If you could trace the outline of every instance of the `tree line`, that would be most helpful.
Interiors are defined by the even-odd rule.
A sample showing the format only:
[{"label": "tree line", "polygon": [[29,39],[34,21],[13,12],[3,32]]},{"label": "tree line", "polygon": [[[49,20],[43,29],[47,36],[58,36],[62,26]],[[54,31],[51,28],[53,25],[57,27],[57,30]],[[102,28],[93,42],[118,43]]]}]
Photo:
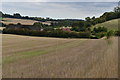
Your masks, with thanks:
[{"label": "tree line", "polygon": [[[57,23],[55,22],[56,23],[51,23],[51,25],[47,25],[39,23],[38,22],[33,24],[32,26],[34,27],[38,27],[39,29],[44,28],[44,31],[36,30],[37,31],[25,29],[7,29],[3,30],[3,33],[19,34],[26,35],[42,36],[49,37],[62,37],[69,38],[67,37],[76,38],[101,38],[101,37],[113,35],[113,34],[118,36],[120,35],[120,31],[108,31],[108,29],[104,27],[101,27],[95,28],[92,30],[91,31],[91,26],[95,25],[96,24],[100,23],[114,19],[120,18],[120,9],[119,7],[115,7],[117,8],[114,8],[114,10],[110,12],[106,12],[101,16],[97,18],[93,17],[92,18],[88,17],[85,18],[85,20],[81,20],[69,19],[57,20],[56,19]],[[64,26],[66,26],[64,27],[70,26],[72,27],[71,32],[68,32],[64,31],[57,29],[59,30],[54,30],[54,28],[60,27]],[[20,15],[20,14],[17,13],[13,15],[12,16],[7,14],[7,15],[5,14],[1,14],[5,17],[9,17],[8,16],[10,17],[19,18],[23,17],[21,18],[25,18]],[[49,19],[44,19],[47,21],[48,21],[51,19],[47,18]],[[40,18],[35,17],[38,19]],[[54,21],[54,19],[51,20],[51,21],[53,20]],[[28,18],[30,18],[29,16]]]},{"label": "tree line", "polygon": [[59,27],[66,26],[64,27],[70,26],[74,28],[71,30],[78,31],[84,31],[89,30],[89,28],[93,25],[100,23],[102,23],[106,21],[108,21],[114,19],[120,18],[120,7],[115,7],[113,11],[109,12],[105,12],[102,16],[95,18],[95,16],[91,17],[93,18],[87,17],[86,16],[85,20],[77,19],[54,19],[47,17],[48,18],[36,17],[22,16],[21,17],[20,13],[16,13],[12,15],[8,14],[3,14],[0,10],[0,14],[1,14],[3,18],[15,18],[24,19],[28,19],[40,21],[44,22],[47,21],[57,21],[54,23],[55,22],[51,22],[51,26],[55,28],[55,27]]}]

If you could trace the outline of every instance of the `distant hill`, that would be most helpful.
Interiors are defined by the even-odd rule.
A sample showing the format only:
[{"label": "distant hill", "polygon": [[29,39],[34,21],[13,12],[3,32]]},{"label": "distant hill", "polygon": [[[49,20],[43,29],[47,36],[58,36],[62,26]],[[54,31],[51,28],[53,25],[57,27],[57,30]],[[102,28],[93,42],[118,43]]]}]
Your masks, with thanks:
[{"label": "distant hill", "polygon": [[14,24],[21,23],[23,25],[32,25],[36,22],[41,22],[43,24],[50,25],[52,23],[49,21],[44,22],[33,20],[28,19],[24,19],[12,18],[3,18],[1,22],[7,25],[10,24]]},{"label": "distant hill", "polygon": [[1,22],[8,25],[9,24],[15,24],[20,23],[24,25],[32,25],[36,22],[39,22],[34,20],[23,19],[11,18],[3,18]]},{"label": "distant hill", "polygon": [[92,27],[96,27],[103,26],[109,29],[110,30],[118,30],[118,21],[120,21],[120,19],[112,19],[114,20],[106,21],[107,22],[97,24],[94,26]]}]

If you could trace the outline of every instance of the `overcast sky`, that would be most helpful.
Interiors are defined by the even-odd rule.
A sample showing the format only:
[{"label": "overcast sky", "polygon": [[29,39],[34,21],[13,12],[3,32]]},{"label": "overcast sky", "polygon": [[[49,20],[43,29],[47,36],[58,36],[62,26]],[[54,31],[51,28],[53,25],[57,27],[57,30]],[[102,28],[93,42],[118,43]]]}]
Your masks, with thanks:
[{"label": "overcast sky", "polygon": [[[7,13],[12,14],[17,12],[21,14],[22,15],[27,16],[25,15],[32,16],[45,17],[49,17],[57,19],[59,18],[59,19],[63,18],[72,19],[83,19],[88,16],[90,17],[95,16],[97,17],[101,15],[105,12],[108,12],[113,10],[115,6],[119,5],[118,4],[117,1],[119,0],[108,0],[111,1],[115,1],[113,2],[94,2],[96,0],[90,0],[93,1],[93,2],[82,2],[82,0],[74,0],[74,3],[73,1],[72,3],[73,0],[63,0],[67,2],[60,2],[60,0],[52,0],[52,1],[56,1],[54,2],[50,2],[51,0],[45,0],[43,1],[45,2],[40,2],[44,0],[35,0],[34,2],[17,2],[17,1],[17,0],[16,1],[16,2],[7,2],[9,0],[4,0],[6,1],[2,2],[2,9],[3,13]],[[24,0],[19,0],[19,1],[23,1]],[[13,1],[15,0],[10,0]],[[103,0],[98,0],[101,1]],[[32,1],[34,0],[30,0]]]},{"label": "overcast sky", "polygon": [[118,2],[120,0],[2,0],[2,2]]}]

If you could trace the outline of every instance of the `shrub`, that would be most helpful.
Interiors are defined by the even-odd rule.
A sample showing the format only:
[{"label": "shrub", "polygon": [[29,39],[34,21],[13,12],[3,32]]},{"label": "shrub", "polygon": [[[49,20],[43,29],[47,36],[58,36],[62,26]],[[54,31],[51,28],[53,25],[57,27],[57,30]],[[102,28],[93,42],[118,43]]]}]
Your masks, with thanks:
[{"label": "shrub", "polygon": [[117,36],[120,36],[120,31],[115,31],[115,35]]},{"label": "shrub", "polygon": [[79,38],[90,38],[91,34],[90,32],[79,32]]},{"label": "shrub", "polygon": [[114,35],[114,31],[113,30],[109,30],[111,31],[108,31],[106,35],[107,39],[108,39],[112,36]]},{"label": "shrub", "polygon": [[94,35],[96,33],[104,32],[107,32],[107,28],[103,27],[95,27],[93,30]]},{"label": "shrub", "polygon": [[106,32],[100,32],[98,33],[97,34],[96,32],[95,37],[99,39],[100,38],[104,37],[106,34]]},{"label": "shrub", "polygon": [[38,31],[23,29],[4,29],[3,32],[5,34],[14,34],[23,35],[36,36],[49,37],[53,37],[66,38],[90,38],[91,34],[90,32],[69,32],[60,30],[46,31]]}]

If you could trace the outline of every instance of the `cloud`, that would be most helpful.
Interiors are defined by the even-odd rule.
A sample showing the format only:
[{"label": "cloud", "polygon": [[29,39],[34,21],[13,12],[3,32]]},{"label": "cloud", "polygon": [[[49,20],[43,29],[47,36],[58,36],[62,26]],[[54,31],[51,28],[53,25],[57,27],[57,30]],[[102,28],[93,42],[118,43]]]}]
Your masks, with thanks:
[{"label": "cloud", "polygon": [[118,2],[120,0],[3,0],[3,2]]},{"label": "cloud", "polygon": [[112,11],[115,6],[117,6],[117,3],[115,2],[105,2],[107,3],[99,2],[4,2],[3,5],[2,11],[6,13],[12,14],[16,12],[18,12],[22,14],[23,15],[35,16],[44,17],[48,17],[48,16],[52,18],[77,18],[81,19],[81,18],[83,19],[88,16],[92,17],[93,16],[99,16],[103,14],[104,12],[108,11]]}]

